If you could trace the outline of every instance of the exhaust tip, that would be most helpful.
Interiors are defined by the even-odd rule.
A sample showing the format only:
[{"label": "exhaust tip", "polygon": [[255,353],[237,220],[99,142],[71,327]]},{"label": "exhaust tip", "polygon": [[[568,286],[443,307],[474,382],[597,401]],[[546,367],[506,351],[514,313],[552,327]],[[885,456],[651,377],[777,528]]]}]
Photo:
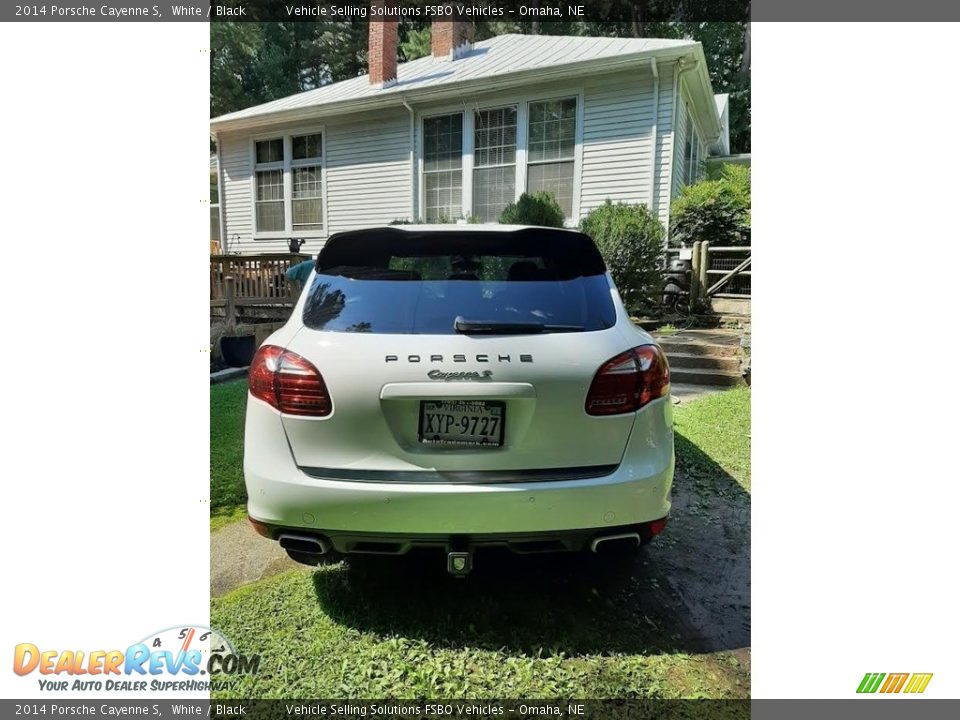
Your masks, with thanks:
[{"label": "exhaust tip", "polygon": [[283,549],[297,552],[321,555],[326,554],[330,548],[328,541],[319,537],[286,533],[282,533],[277,538],[280,545]]},{"label": "exhaust tip", "polygon": [[602,550],[611,549],[618,545],[629,545],[636,547],[640,545],[641,539],[638,533],[634,532],[632,533],[625,533],[602,536],[593,539],[590,545],[591,552],[598,553]]}]

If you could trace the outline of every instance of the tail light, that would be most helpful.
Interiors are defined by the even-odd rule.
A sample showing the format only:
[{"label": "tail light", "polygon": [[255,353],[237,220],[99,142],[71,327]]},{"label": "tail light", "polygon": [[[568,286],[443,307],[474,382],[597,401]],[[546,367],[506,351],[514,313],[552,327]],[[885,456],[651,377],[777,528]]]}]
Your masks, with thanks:
[{"label": "tail light", "polygon": [[665,356],[656,345],[643,345],[631,349],[614,357],[603,364],[595,375],[586,399],[585,410],[588,415],[609,415],[633,412],[669,392],[669,369]]},{"label": "tail light", "polygon": [[328,416],[332,411],[332,403],[324,381],[319,371],[309,361],[297,354],[276,346],[267,345],[260,348],[253,359],[248,375],[250,393],[255,397],[266,402],[285,414],[320,417]]}]

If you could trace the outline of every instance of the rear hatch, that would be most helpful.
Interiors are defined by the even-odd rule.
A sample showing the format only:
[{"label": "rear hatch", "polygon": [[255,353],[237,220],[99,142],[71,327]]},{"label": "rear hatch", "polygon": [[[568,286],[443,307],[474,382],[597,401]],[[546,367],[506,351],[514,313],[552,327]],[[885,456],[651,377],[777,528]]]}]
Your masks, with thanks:
[{"label": "rear hatch", "polygon": [[633,423],[633,414],[596,417],[585,414],[584,400],[599,365],[628,347],[617,326],[612,287],[597,249],[586,236],[568,231],[535,228],[512,231],[460,230],[403,230],[391,228],[347,233],[332,237],[317,260],[317,271],[302,307],[303,326],[286,348],[308,359],[322,373],[334,407],[327,418],[284,416],[283,423],[297,464],[305,468],[368,471],[406,471],[427,470],[471,472],[614,466],[621,460]]}]

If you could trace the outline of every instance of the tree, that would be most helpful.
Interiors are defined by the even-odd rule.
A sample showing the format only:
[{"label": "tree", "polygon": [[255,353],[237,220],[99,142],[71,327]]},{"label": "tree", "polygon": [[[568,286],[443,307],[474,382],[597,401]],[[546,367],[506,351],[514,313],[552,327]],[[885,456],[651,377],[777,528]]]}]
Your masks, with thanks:
[{"label": "tree", "polygon": [[418,27],[410,23],[401,23],[400,32],[401,37],[399,47],[401,56],[406,62],[430,55],[432,51],[431,45],[432,39],[431,29],[429,25]]}]

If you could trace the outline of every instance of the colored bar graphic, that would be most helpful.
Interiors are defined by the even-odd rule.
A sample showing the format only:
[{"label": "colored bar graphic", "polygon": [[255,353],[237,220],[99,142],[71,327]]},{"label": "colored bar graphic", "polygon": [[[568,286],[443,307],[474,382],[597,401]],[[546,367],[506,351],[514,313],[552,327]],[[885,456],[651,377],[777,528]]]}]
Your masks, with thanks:
[{"label": "colored bar graphic", "polygon": [[875,693],[879,687],[881,682],[886,675],[883,673],[866,673],[857,690],[857,693]]},{"label": "colored bar graphic", "polygon": [[914,673],[911,677],[909,682],[904,690],[905,693],[923,693],[932,678],[932,673]]},{"label": "colored bar graphic", "polygon": [[881,673],[866,673],[857,688],[856,693],[867,694],[879,692],[885,694],[907,693],[912,694],[923,693],[932,678],[933,673],[892,673],[888,675]]},{"label": "colored bar graphic", "polygon": [[881,693],[899,693],[910,674],[908,673],[893,673],[888,675],[886,680],[880,690]]}]

